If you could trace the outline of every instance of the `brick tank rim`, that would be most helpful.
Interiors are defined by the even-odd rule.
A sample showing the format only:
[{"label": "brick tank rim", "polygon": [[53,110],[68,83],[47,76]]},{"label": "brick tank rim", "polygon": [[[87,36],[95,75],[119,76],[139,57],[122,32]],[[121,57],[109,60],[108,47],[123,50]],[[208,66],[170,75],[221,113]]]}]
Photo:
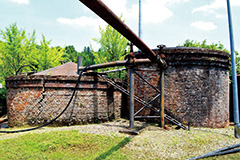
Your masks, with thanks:
[{"label": "brick tank rim", "polygon": [[[5,81],[23,80],[52,80],[77,80],[78,78],[78,76],[73,76],[57,75],[52,76],[50,75],[18,75],[16,76],[10,76],[5,78]],[[81,81],[93,81],[95,80],[94,76],[90,76],[86,75],[85,77],[85,75],[81,77]],[[115,81],[119,82],[122,80],[118,79],[114,79]],[[99,79],[97,80],[99,81],[106,82],[105,80]]]},{"label": "brick tank rim", "polygon": [[[78,77],[79,76],[75,76],[55,75],[54,76],[48,75],[17,75],[19,76],[15,76],[7,77],[5,79],[7,89],[8,88],[40,88],[44,87],[51,88],[74,88],[76,84]],[[86,89],[107,89],[105,87],[103,88],[101,86],[101,84],[107,84],[107,81],[103,79],[99,78],[95,76],[82,76],[79,83],[78,88]],[[92,84],[91,86],[87,87],[82,87],[81,88],[82,84]],[[115,79],[116,84],[117,83],[121,83],[121,79]],[[50,85],[47,84],[52,84]]]},{"label": "brick tank rim", "polygon": [[156,51],[160,51],[164,53],[192,53],[192,54],[196,53],[200,53],[209,55],[214,56],[212,55],[220,56],[228,58],[230,57],[230,54],[226,52],[218,50],[209,49],[205,48],[191,47],[186,47],[179,46],[175,47],[165,47],[162,49],[153,49],[153,51],[158,52]]},{"label": "brick tank rim", "polygon": [[[181,47],[177,46],[179,47],[166,47],[159,49],[153,49],[154,52],[159,55],[163,54],[166,58],[165,59],[169,67],[170,66],[198,66],[205,66],[223,68],[230,70],[231,64],[230,59],[229,61],[230,55],[230,54],[226,52],[218,50],[214,50],[210,49],[193,47]],[[138,59],[143,59],[148,57],[142,52],[135,52],[135,57]]]}]

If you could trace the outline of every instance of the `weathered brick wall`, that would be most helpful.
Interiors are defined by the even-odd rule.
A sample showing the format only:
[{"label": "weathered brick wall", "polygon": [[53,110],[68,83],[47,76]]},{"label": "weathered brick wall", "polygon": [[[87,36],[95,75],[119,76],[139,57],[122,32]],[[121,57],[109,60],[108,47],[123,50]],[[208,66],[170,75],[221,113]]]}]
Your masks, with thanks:
[{"label": "weathered brick wall", "polygon": [[[23,76],[18,76],[14,77],[10,77],[6,79],[7,90],[7,97],[9,121],[9,125],[13,126],[25,124],[33,125],[42,124],[47,122],[59,115],[68,103],[76,83],[77,77],[73,76]],[[110,86],[104,81],[92,76],[83,76],[79,85],[76,93],[69,107],[62,116],[58,118],[55,124],[81,124],[105,121],[112,119],[120,118],[121,98],[121,93]]]},{"label": "weathered brick wall", "polygon": [[[224,52],[205,49],[187,48],[175,47],[177,48],[165,48],[161,50],[153,50],[158,54],[165,54],[168,67],[165,72],[165,98],[165,107],[168,114],[185,124],[190,123],[194,126],[217,127],[227,127],[229,124],[229,85],[228,80],[230,64],[229,59],[229,54]],[[56,76],[19,76],[15,77],[10,77],[6,79],[7,91],[7,99],[9,115],[9,125],[34,124],[45,123],[58,115],[63,110],[71,96],[77,77]],[[128,105],[121,109],[122,99],[121,93],[110,86],[104,80],[91,76],[83,76],[72,103],[65,113],[58,119],[56,123],[63,124],[79,124],[91,122],[105,121],[114,118],[120,117],[120,110],[124,111],[128,110]],[[160,70],[156,63],[144,63],[134,67],[137,69],[143,69],[146,71],[136,71],[157,88],[160,88]],[[147,102],[157,95],[157,92],[135,75],[135,94]],[[152,111],[148,110],[144,110],[138,115],[155,115]],[[135,112],[143,106],[136,102],[135,105]],[[159,99],[154,101],[153,105],[159,108]],[[136,58],[141,58],[145,55],[138,54]],[[123,99],[124,103],[128,99]]]},{"label": "weathered brick wall", "polygon": [[166,72],[165,85],[166,90],[165,99],[165,105],[168,111],[178,119],[182,119],[182,121],[186,123],[191,122],[191,124],[195,126],[218,127],[227,127],[229,124],[229,87],[228,72],[224,69],[220,68],[206,67],[199,67],[194,66],[190,67],[169,67]]},{"label": "weathered brick wall", "polygon": [[[165,48],[161,50],[154,50],[158,54],[165,54],[168,67],[165,71],[165,85],[164,83],[165,94],[164,98],[165,108],[168,114],[180,121],[186,124],[190,123],[194,126],[217,127],[227,127],[229,124],[229,74],[228,72],[230,67],[229,54],[224,52],[205,49],[189,48],[183,48],[178,47],[174,48]],[[155,64],[148,64],[150,63],[135,66],[136,69],[143,69],[147,71],[136,71],[152,84],[156,87],[160,89],[160,72],[159,67]],[[146,101],[151,100],[158,93],[135,75],[135,94]],[[138,115],[155,115],[151,110],[145,110]],[[136,102],[135,101],[135,112],[143,106]],[[152,104],[159,108],[159,99]],[[135,57],[140,58],[145,57],[140,53]]]}]

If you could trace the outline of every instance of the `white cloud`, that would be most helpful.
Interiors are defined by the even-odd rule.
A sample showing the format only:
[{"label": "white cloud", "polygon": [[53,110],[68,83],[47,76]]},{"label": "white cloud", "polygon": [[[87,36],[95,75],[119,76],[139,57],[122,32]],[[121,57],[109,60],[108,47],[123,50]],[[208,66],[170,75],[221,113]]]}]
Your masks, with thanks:
[{"label": "white cloud", "polygon": [[240,1],[238,0],[230,0],[230,4],[233,6],[240,6]]},{"label": "white cloud", "polygon": [[[57,22],[63,24],[71,25],[75,25],[83,27],[93,27],[95,31],[99,32],[99,26],[102,26],[100,27],[107,25],[107,23],[103,20],[100,18],[96,18],[84,16],[82,16],[78,18],[72,18],[74,19],[69,18],[65,18],[61,17],[62,18],[57,18]],[[110,10],[111,10],[118,16],[122,16],[120,15],[127,12],[126,3],[128,1],[124,0],[118,1],[118,2],[110,0],[103,0],[103,3],[107,5]],[[88,7],[83,7],[87,10],[84,11],[89,12],[90,10],[86,8]]]},{"label": "white cloud", "polygon": [[165,4],[158,0],[146,0],[144,4],[143,2],[143,10],[142,8],[143,14],[143,22],[148,23],[160,23],[167,19],[168,19],[173,16],[173,12],[171,10],[166,7],[166,2]]},{"label": "white cloud", "polygon": [[[190,0],[161,0],[163,1],[155,0],[145,0],[143,1],[142,2],[142,19],[143,23],[160,23],[168,19],[173,16],[173,12],[168,8],[168,5],[173,5],[177,3],[187,2]],[[138,18],[138,3],[134,4],[133,4],[128,14],[128,16],[137,20]]]},{"label": "white cloud", "polygon": [[[196,8],[192,10],[192,13],[199,12],[214,13],[215,13],[215,10],[222,8],[226,8],[227,5],[226,0],[214,0],[213,2],[208,5],[206,5]],[[230,2],[231,6],[240,6],[240,1],[238,0],[231,0]]]},{"label": "white cloud", "polygon": [[164,0],[165,3],[172,3],[173,4],[185,2],[189,2],[191,0]]},{"label": "white cloud", "polygon": [[83,16],[81,17],[72,19],[66,18],[57,18],[57,22],[60,23],[70,25],[75,25],[85,27],[94,27],[95,30],[98,31],[99,24],[101,26],[107,25],[106,24],[103,20],[99,18],[96,18]]},{"label": "white cloud", "polygon": [[208,31],[217,29],[217,26],[212,22],[197,21],[192,23],[191,22],[191,26],[192,26],[198,29]]},{"label": "white cloud", "polygon": [[216,13],[215,16],[217,18],[224,18],[228,15],[224,14],[220,14]]},{"label": "white cloud", "polygon": [[116,2],[115,0],[102,0],[104,4],[118,16],[121,16],[121,14],[124,14],[126,17],[125,13],[127,13],[127,6],[126,8],[127,4],[127,0],[121,0]]},{"label": "white cloud", "polygon": [[226,5],[226,1],[224,0],[215,0],[214,2],[208,5],[205,5],[198,8],[193,9],[192,12],[193,13],[198,12],[202,12],[200,11],[205,12],[214,13],[214,10],[221,8],[225,8],[223,7]]},{"label": "white cloud", "polygon": [[30,0],[11,0],[9,1],[14,2],[20,4],[27,4],[27,6],[30,2]]},{"label": "white cloud", "polygon": [[[173,16],[173,13],[169,8],[170,5],[174,5],[178,3],[184,3],[190,1],[188,0],[152,0],[146,0],[142,2],[142,14],[143,22],[148,23],[160,23],[168,19]],[[138,11],[138,5],[137,3],[135,7]],[[138,15],[138,12],[134,12],[137,13]]]},{"label": "white cloud", "polygon": [[[184,2],[188,2],[190,0],[161,0],[163,1],[155,0],[143,0],[142,3],[142,19],[143,23],[160,23],[169,18],[173,16],[173,12],[166,5],[180,3]],[[139,14],[138,7],[138,1],[131,6],[127,8],[127,0],[116,1],[110,0],[103,0],[103,3],[118,16],[121,16],[123,13],[123,19],[128,20],[138,20],[138,12]],[[98,31],[99,24],[101,26],[107,25],[106,24],[101,18],[95,18],[83,16],[81,17],[72,19],[66,18],[57,18],[57,22],[59,23],[71,25],[76,25],[85,27],[87,26],[91,26],[95,28]],[[90,11],[89,9],[85,11]]]},{"label": "white cloud", "polygon": [[[184,2],[188,2],[190,0],[160,0],[162,1],[156,0],[142,0],[142,19],[143,23],[160,23],[169,18],[173,16],[173,12],[167,7],[167,5],[172,4],[180,3]],[[135,1],[138,3],[134,3],[130,8],[127,8],[127,0],[116,1],[110,0],[103,0],[103,1],[115,14],[119,16],[122,14],[123,14],[123,19],[138,20],[139,6],[138,1]]]}]

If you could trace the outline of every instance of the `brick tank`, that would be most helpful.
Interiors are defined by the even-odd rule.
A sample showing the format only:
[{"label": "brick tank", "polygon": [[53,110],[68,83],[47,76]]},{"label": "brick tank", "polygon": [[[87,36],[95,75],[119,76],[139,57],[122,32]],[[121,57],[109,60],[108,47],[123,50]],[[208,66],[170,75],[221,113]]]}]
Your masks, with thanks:
[{"label": "brick tank", "polygon": [[[9,126],[20,126],[24,124],[31,125],[37,125],[46,123],[57,116],[66,106],[71,96],[77,80],[78,76],[68,76],[34,75],[26,76],[20,75],[22,76],[6,77],[7,96],[8,116]],[[61,125],[81,124],[102,122],[118,118],[120,117],[121,99],[121,93],[116,90],[105,81],[95,76],[82,76],[81,81],[77,89],[77,91],[69,107],[64,114],[55,121],[54,124]]]},{"label": "brick tank", "polygon": [[[193,126],[200,126],[216,128],[227,127],[229,126],[229,70],[231,65],[229,59],[229,54],[225,52],[207,49],[197,48],[175,47],[170,48],[167,47],[153,51],[159,55],[163,54],[165,56],[168,67],[165,71],[164,77],[165,81],[164,88],[165,92],[164,99],[164,106],[166,110],[166,113],[185,124],[189,123]],[[136,65],[134,69],[138,69],[142,70],[137,72],[156,87],[160,89],[160,70],[157,64],[151,63],[144,63],[146,64]],[[157,92],[135,75],[135,95],[147,101],[148,101],[158,94]],[[138,115],[155,115],[151,110],[145,110]],[[141,59],[146,58],[144,54],[140,52],[141,53],[135,53],[136,58]],[[136,102],[135,102],[135,112],[143,106]],[[159,108],[159,100],[154,102],[153,105]]]}]

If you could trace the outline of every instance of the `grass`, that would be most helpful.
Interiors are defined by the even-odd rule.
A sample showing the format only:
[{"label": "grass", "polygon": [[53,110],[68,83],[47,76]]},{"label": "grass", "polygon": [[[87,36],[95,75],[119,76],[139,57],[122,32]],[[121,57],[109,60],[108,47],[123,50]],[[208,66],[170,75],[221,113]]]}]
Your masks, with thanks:
[{"label": "grass", "polygon": [[[27,133],[7,139],[0,140],[0,159],[88,159],[90,160],[95,159],[100,160],[111,159],[124,159],[122,160],[131,159],[138,159],[142,160],[149,159],[185,159],[193,157],[234,144],[240,143],[239,139],[234,138],[233,131],[233,127],[226,129],[193,128],[191,131],[179,130],[174,130],[166,131],[154,126],[148,126],[140,135],[134,136],[123,134],[115,134],[115,133],[103,135],[101,134],[81,133],[77,130],[63,131],[56,131],[37,133]],[[240,153],[233,154],[209,158],[210,160],[215,159],[240,159]],[[5,135],[0,133],[0,138]],[[14,135],[9,134],[10,137]]]},{"label": "grass", "polygon": [[[70,131],[58,131],[43,133],[30,133],[22,135],[16,138],[6,139],[0,141],[0,151],[1,159],[63,159],[105,159],[106,156],[110,158],[113,153],[120,148],[126,143],[130,141],[128,138],[124,137],[109,136],[80,133],[75,130]],[[124,155],[116,155],[121,159],[125,159]]]},{"label": "grass", "polygon": [[[140,136],[134,138],[129,145],[125,147],[122,151],[127,151],[131,150],[134,154],[129,159],[143,159],[141,160],[148,159],[185,159],[197,156],[226,146],[235,144],[240,142],[240,140],[234,138],[230,128],[226,134],[226,129],[217,130],[211,129],[205,129],[203,130],[199,129],[195,129],[191,131],[178,130],[164,131],[151,131],[151,130],[143,132]],[[227,155],[225,159],[240,159],[240,154]]]}]

